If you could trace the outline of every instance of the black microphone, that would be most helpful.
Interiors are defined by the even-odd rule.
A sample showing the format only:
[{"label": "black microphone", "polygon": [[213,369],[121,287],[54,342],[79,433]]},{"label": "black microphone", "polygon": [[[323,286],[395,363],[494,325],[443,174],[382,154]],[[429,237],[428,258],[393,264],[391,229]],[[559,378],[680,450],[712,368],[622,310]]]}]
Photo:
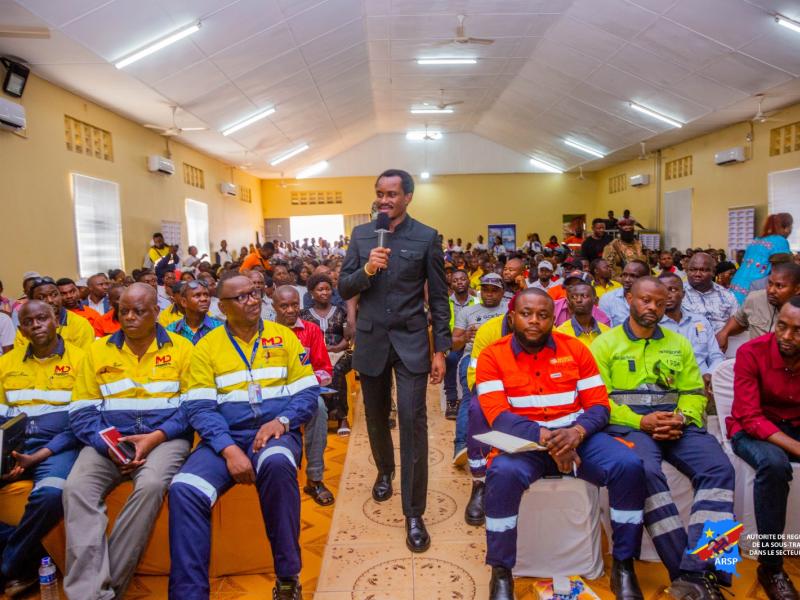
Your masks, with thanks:
[{"label": "black microphone", "polygon": [[389,215],[383,212],[379,212],[376,219],[376,232],[378,235],[378,247],[386,247],[385,244],[387,237],[390,232],[389,230],[390,220]]}]

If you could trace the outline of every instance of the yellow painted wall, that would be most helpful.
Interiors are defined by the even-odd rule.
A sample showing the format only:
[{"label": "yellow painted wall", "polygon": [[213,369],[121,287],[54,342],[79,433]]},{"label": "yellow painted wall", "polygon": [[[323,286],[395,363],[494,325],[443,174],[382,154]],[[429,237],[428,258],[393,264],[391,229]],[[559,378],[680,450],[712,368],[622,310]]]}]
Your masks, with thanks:
[{"label": "yellow painted wall", "polygon": [[[574,174],[472,174],[436,176],[426,182],[418,181],[409,214],[437,229],[447,238],[462,237],[464,242],[474,241],[479,233],[486,237],[488,224],[512,223],[517,225],[518,244],[522,244],[528,232],[538,232],[544,241],[552,234],[562,236],[562,214],[593,214],[596,197],[596,179],[588,173],[582,181]],[[265,218],[285,218],[291,216],[323,214],[347,214],[368,213],[374,198],[374,177],[347,177],[300,180],[286,180],[284,188],[278,180],[262,180],[262,195]],[[293,206],[290,202],[291,191],[326,190],[343,192],[343,204],[328,206]]]},{"label": "yellow painted wall", "polygon": [[[176,173],[170,177],[146,171],[146,155],[164,153],[164,138],[135,123],[32,75],[20,103],[25,106],[28,124],[26,138],[0,131],[0,180],[2,184],[2,209],[0,221],[0,237],[6,250],[0,268],[0,276],[8,294],[20,293],[22,273],[30,269],[54,276],[77,277],[78,267],[70,173],[74,172],[119,183],[125,266],[127,271],[140,266],[152,234],[159,229],[162,219],[185,222],[185,199],[189,197],[209,205],[209,235],[213,249],[224,236],[233,249],[254,240],[254,231],[262,229],[260,180],[237,170],[232,174],[230,167],[197,151],[177,143],[170,143]],[[112,132],[114,162],[67,151],[64,137],[64,114]],[[252,204],[220,195],[219,182],[232,180],[237,184],[251,187]],[[182,165],[184,161],[204,170],[205,190],[183,184]],[[182,251],[185,256],[186,234],[184,225]]]},{"label": "yellow painted wall", "polygon": [[[768,173],[800,167],[800,151],[777,156],[769,157],[770,129],[800,121],[800,105],[794,105],[773,116],[781,120],[753,124],[753,141],[750,145],[745,137],[751,132],[750,123],[739,123],[662,150],[662,191],[666,192],[689,188],[693,189],[692,246],[727,248],[727,210],[733,207],[752,206],[756,208],[757,235],[768,213]],[[604,216],[608,209],[613,209],[619,216],[624,208],[630,208],[635,217],[646,226],[663,226],[663,208],[661,222],[656,224],[655,158],[645,161],[633,160],[598,172],[597,212]],[[638,189],[629,188],[623,192],[610,194],[608,190],[608,178],[619,173],[630,175],[644,172],[651,173],[651,185]],[[693,156],[693,175],[668,181],[664,177],[663,163],[688,155]],[[714,164],[714,153],[741,145],[746,146],[750,159],[743,163],[721,166]]]}]

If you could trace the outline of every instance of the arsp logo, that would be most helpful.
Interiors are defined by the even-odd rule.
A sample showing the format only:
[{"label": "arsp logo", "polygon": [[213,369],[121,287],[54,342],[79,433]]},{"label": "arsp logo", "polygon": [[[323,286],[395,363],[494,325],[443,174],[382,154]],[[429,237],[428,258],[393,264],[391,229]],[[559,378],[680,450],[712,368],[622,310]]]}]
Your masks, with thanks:
[{"label": "arsp logo", "polygon": [[71,372],[71,366],[67,365],[56,365],[55,368],[54,375],[58,376],[62,376],[67,375]]},{"label": "arsp logo", "polygon": [[156,356],[155,361],[155,365],[156,367],[169,365],[171,362],[171,355],[166,355],[162,356]]}]

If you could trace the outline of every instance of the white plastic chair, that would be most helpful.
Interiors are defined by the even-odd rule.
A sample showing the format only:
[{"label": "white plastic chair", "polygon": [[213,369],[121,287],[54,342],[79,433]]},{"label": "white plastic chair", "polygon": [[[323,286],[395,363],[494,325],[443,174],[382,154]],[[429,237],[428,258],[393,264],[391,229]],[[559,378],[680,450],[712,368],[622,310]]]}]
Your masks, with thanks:
[{"label": "white plastic chair", "polygon": [[588,579],[595,579],[603,575],[603,566],[599,517],[599,491],[596,486],[570,476],[559,479],[539,479],[524,494],[521,503],[518,522],[517,561],[514,571],[515,576],[536,577],[546,577],[579,575]]},{"label": "white plastic chair", "polygon": [[[723,448],[728,455],[734,467],[736,474],[735,499],[735,515],[743,524],[744,530],[738,546],[749,556],[753,540],[748,539],[748,534],[757,534],[753,496],[755,472],[749,465],[733,453],[732,447],[727,437],[727,426],[726,419],[731,413],[733,401],[734,366],[735,360],[729,359],[720,364],[712,375],[712,383],[721,431],[724,437]],[[785,533],[800,534],[800,486],[796,483],[800,478],[800,464],[792,462],[794,479],[790,486]]]}]

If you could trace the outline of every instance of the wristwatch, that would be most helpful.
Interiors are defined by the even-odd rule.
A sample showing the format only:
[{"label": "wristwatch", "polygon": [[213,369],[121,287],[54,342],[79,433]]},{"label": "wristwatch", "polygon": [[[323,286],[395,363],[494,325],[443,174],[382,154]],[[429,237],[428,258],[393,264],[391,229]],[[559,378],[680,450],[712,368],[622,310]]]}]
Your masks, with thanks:
[{"label": "wristwatch", "polygon": [[290,428],[290,421],[287,417],[283,416],[278,416],[277,419],[284,427],[285,428],[285,432],[288,432]]}]

